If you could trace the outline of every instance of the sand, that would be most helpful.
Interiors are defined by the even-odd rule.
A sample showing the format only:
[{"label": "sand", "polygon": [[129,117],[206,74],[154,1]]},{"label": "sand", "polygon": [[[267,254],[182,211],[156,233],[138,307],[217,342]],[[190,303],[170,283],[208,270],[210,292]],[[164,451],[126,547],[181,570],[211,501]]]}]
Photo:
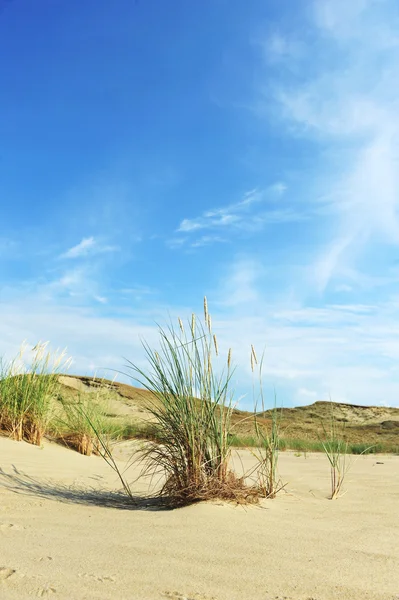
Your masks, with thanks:
[{"label": "sand", "polygon": [[[320,455],[296,456],[292,453],[282,453],[279,472],[287,484],[286,492],[258,507],[245,508],[219,503],[205,503],[178,510],[159,510],[143,502],[131,509],[120,496],[108,493],[119,486],[113,471],[98,457],[85,457],[49,442],[42,449],[0,438],[0,598],[6,600],[40,597],[56,600],[156,600],[164,598],[175,600],[268,600],[275,599],[310,600],[399,600],[399,456],[358,457],[347,477],[346,495],[335,501],[328,500],[329,474],[325,458]],[[247,467],[253,459],[245,451],[241,457]],[[143,491],[145,486],[136,484],[137,492]],[[132,469],[131,479],[138,474]]]}]

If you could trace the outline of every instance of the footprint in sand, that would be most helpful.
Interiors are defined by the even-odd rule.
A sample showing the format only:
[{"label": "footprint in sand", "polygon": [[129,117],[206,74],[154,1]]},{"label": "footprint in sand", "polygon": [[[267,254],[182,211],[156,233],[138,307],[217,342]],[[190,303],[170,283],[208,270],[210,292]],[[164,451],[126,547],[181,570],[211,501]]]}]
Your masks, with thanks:
[{"label": "footprint in sand", "polygon": [[171,600],[218,600],[214,597],[211,597],[198,593],[191,594],[187,594],[176,591],[170,592],[171,591],[167,591],[162,593],[162,596]]},{"label": "footprint in sand", "polygon": [[37,596],[40,597],[45,597],[56,593],[56,589],[50,586],[46,586],[42,588],[39,588],[37,591]]},{"label": "footprint in sand", "polygon": [[83,573],[79,574],[79,577],[94,579],[96,581],[104,583],[107,582],[115,582],[115,578],[111,576],[103,575],[102,576],[93,574],[86,573]]},{"label": "footprint in sand", "polygon": [[12,575],[16,573],[16,570],[6,567],[0,567],[0,581],[4,581],[11,577]]},{"label": "footprint in sand", "polygon": [[1,522],[0,525],[0,531],[7,531],[11,530],[16,531],[21,531],[25,529],[26,528],[18,524]]}]

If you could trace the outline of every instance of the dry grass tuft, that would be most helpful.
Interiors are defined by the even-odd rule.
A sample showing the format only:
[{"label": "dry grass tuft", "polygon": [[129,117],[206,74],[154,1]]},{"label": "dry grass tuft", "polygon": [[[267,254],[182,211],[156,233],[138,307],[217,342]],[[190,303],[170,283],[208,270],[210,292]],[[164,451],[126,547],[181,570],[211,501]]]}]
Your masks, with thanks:
[{"label": "dry grass tuft", "polygon": [[204,501],[218,500],[240,504],[258,504],[261,496],[258,486],[254,485],[249,486],[245,481],[243,477],[238,477],[232,471],[228,471],[226,477],[222,480],[217,476],[207,478],[202,485],[193,483],[188,487],[184,488],[177,486],[175,478],[171,478],[164,484],[160,495],[167,498],[172,505],[177,507]]}]

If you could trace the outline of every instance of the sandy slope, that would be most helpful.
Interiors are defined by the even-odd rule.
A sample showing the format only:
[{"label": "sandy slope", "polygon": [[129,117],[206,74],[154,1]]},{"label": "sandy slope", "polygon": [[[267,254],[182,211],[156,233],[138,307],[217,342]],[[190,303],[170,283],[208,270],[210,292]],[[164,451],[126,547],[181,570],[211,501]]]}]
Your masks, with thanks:
[{"label": "sandy slope", "polygon": [[[0,568],[0,598],[6,600],[51,596],[54,600],[128,600],[132,599],[265,600],[278,598],[328,600],[336,599],[377,600],[399,600],[399,457],[360,457],[348,477],[348,493],[336,502],[327,500],[329,480],[325,459],[321,456],[297,457],[288,453],[281,456],[281,476],[289,482],[288,492],[258,508],[244,508],[217,504],[204,504],[173,511],[157,511],[142,505],[131,511],[117,496],[111,496],[105,491],[116,487],[114,473],[97,457],[88,458],[49,443],[42,449],[0,438]],[[251,457],[243,453],[244,464],[250,464]]]}]

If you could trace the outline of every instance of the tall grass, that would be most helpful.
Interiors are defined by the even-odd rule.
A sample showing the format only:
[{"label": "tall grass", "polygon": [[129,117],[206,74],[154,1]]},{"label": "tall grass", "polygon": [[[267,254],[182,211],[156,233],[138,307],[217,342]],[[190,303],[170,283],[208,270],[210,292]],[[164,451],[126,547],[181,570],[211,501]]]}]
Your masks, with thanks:
[{"label": "tall grass", "polygon": [[133,504],[137,502],[130,485],[123,472],[120,468],[114,457],[110,446],[108,437],[104,433],[104,432],[97,428],[97,424],[95,420],[92,422],[90,413],[86,413],[82,407],[83,415],[91,429],[91,430],[95,437],[97,442],[98,453],[115,472],[120,480],[123,490]]},{"label": "tall grass", "polygon": [[[280,431],[280,425],[281,417],[277,408],[275,399],[274,407],[271,414],[271,421],[270,425],[261,424],[258,418],[258,408],[259,400],[255,400],[254,421],[257,442],[257,448],[249,450],[256,460],[255,470],[257,478],[257,485],[263,498],[276,498],[277,493],[285,487],[278,475],[278,460],[281,440]],[[261,405],[261,412],[265,413],[265,402],[263,390],[262,374],[263,356],[259,366],[259,394]],[[251,345],[251,369],[253,374],[258,364],[255,348]]]},{"label": "tall grass", "polygon": [[[108,433],[109,426],[106,414],[106,406],[104,398],[97,392],[95,399],[91,394],[85,393],[80,393],[77,398],[73,397],[64,398],[60,397],[60,409],[53,423],[55,437],[64,444],[75,449],[81,454],[89,456],[93,453],[100,454],[100,448],[98,440],[98,433],[105,438]],[[114,437],[117,432],[113,431]]]},{"label": "tall grass", "polygon": [[9,436],[18,441],[24,440],[35,445],[40,445],[52,414],[53,400],[58,388],[58,374],[65,371],[69,366],[70,360],[66,359],[65,352],[57,352],[53,354],[47,349],[48,343],[38,343],[32,350],[32,357],[30,363],[26,364],[25,358],[28,348],[23,344],[17,357],[8,362],[0,361],[0,429],[7,432]]},{"label": "tall grass", "polygon": [[[349,458],[350,448],[349,444],[345,438],[346,421],[337,421],[333,404],[331,401],[331,411],[328,426],[322,420],[322,426],[324,435],[321,441],[323,450],[330,466],[330,475],[331,493],[330,498],[333,500],[343,495],[342,489],[346,474],[352,466],[352,462]],[[372,446],[367,447],[355,448],[355,454],[364,454],[370,451]]]},{"label": "tall grass", "polygon": [[277,407],[273,408],[270,427],[260,426],[255,417],[256,426],[258,438],[260,442],[259,447],[250,451],[257,460],[257,465],[256,465],[258,485],[261,495],[265,498],[275,498],[278,492],[282,490],[285,486],[278,475],[278,461],[280,446],[280,417]]},{"label": "tall grass", "polygon": [[165,477],[160,493],[178,504],[217,497],[228,499],[248,499],[257,497],[255,489],[246,487],[243,478],[238,478],[229,468],[231,449],[231,439],[229,435],[233,406],[230,388],[232,373],[230,349],[223,369],[216,371],[215,364],[218,359],[218,346],[217,339],[212,330],[212,325],[205,297],[204,304],[204,321],[199,320],[194,313],[185,328],[180,318],[178,328],[171,325],[166,329],[159,327],[159,350],[154,350],[144,341],[143,345],[148,363],[147,371],[129,361],[129,372],[134,380],[153,393],[153,400],[148,403],[147,408],[154,418],[157,431],[157,442],[150,442],[140,456],[144,462],[144,473],[160,474]]}]

